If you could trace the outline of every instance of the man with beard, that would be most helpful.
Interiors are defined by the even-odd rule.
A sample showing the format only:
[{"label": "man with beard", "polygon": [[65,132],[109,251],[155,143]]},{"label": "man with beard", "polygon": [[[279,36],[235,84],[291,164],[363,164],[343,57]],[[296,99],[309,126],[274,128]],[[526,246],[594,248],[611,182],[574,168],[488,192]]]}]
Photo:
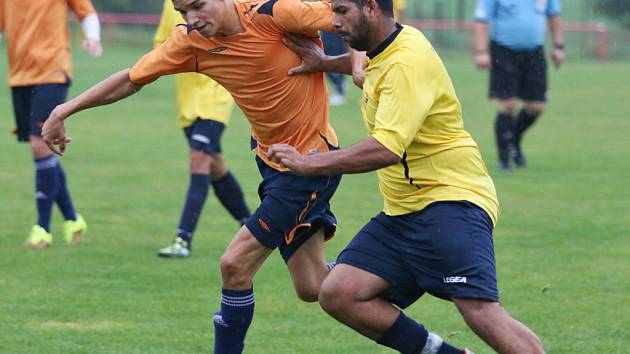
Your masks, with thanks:
[{"label": "man with beard", "polygon": [[[398,24],[393,17],[391,0],[333,0],[334,26],[354,50],[366,51],[369,59],[365,72],[361,102],[364,120],[370,137],[346,149],[305,155],[287,144],[272,145],[268,156],[298,175],[334,175],[377,170],[380,189],[384,197],[384,210],[367,223],[338,257],[336,266],[324,281],[319,296],[320,306],[333,317],[374,341],[405,354],[454,354],[471,352],[453,347],[399,310],[409,306],[425,293],[453,302],[473,331],[499,353],[538,354],[544,352],[542,344],[534,333],[507,313],[499,304],[492,233],[500,211],[495,189],[475,142],[463,126],[461,107],[445,67],[430,44],[418,30]],[[328,58],[309,42],[292,40],[286,43],[303,57],[303,63],[292,74],[319,70],[351,73],[351,65],[347,57]]]},{"label": "man with beard", "polygon": [[274,143],[286,143],[295,146],[302,154],[337,150],[337,136],[329,124],[327,97],[323,73],[298,76],[287,76],[288,69],[299,64],[300,58],[282,43],[283,36],[292,31],[316,38],[319,30],[332,30],[332,11],[328,2],[302,2],[298,0],[273,0],[257,2],[246,0],[173,0],[173,5],[184,17],[188,26],[178,26],[162,44],[144,56],[131,68],[116,73],[65,104],[56,107],[44,127],[44,140],[52,150],[61,155],[69,141],[62,122],[73,114],[88,108],[109,104],[131,95],[161,76],[185,72],[199,72],[213,79],[228,90],[251,124],[252,132],[252,147],[256,152],[256,160],[262,179],[259,189],[261,204],[235,236],[221,258],[222,290],[220,311],[214,316],[215,339],[215,353],[242,353],[244,340],[254,314],[253,277],[274,249],[278,248],[287,265],[299,299],[311,302],[317,301],[321,283],[329,271],[324,253],[324,241],[334,235],[336,220],[330,209],[329,202],[340,181],[340,176],[297,176],[268,158],[267,150]]}]

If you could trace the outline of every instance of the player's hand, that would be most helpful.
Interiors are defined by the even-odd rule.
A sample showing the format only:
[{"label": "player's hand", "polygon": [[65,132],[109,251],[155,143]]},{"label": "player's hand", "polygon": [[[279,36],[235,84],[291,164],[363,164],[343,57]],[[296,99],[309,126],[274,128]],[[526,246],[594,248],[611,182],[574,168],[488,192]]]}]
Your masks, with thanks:
[{"label": "player's hand", "polygon": [[66,145],[73,140],[65,135],[65,129],[63,119],[65,117],[63,113],[63,105],[58,105],[51,113],[47,120],[46,120],[42,129],[42,137],[47,146],[56,154],[61,156],[65,153]]},{"label": "player's hand", "polygon": [[366,52],[358,51],[351,48],[350,50],[350,54],[352,66],[352,79],[354,84],[360,88],[362,88],[365,80],[365,69],[368,63],[367,60],[367,56]]},{"label": "player's hand", "polygon": [[491,59],[489,53],[485,51],[484,52],[480,52],[475,55],[475,64],[478,69],[483,70],[489,68],[491,63]]},{"label": "player's hand", "polygon": [[83,48],[87,53],[93,57],[97,58],[101,56],[102,55],[102,51],[101,40],[92,38],[88,38],[83,41]]},{"label": "player's hand", "polygon": [[300,65],[289,70],[288,74],[289,76],[323,71],[322,68],[322,64],[326,56],[324,53],[322,48],[316,44],[316,43],[312,38],[297,34],[289,33],[282,38],[283,44],[300,56],[302,60]]},{"label": "player's hand", "polygon": [[566,51],[562,48],[554,48],[552,52],[552,60],[556,69],[560,67],[564,61],[566,56]]},{"label": "player's hand", "polygon": [[287,144],[274,144],[268,149],[267,155],[272,161],[278,163],[282,166],[289,169],[292,172],[297,175],[311,175],[312,173],[307,161],[307,157],[301,154],[293,147]]}]

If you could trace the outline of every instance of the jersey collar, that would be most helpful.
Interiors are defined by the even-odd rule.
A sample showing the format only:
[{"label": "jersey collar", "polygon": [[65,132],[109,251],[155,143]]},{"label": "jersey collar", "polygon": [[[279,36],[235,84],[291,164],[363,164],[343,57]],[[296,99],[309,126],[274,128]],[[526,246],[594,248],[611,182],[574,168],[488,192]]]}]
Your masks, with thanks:
[{"label": "jersey collar", "polygon": [[371,59],[372,59],[384,51],[396,38],[403,28],[402,24],[396,23],[396,30],[382,42],[373,50],[367,53],[367,56]]}]

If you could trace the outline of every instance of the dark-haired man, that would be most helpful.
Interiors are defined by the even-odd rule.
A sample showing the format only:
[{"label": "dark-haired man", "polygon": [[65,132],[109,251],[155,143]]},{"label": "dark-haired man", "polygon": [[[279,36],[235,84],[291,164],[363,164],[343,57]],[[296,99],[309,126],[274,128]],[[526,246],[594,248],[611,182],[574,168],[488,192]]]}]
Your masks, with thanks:
[{"label": "dark-haired man", "polygon": [[[324,281],[318,298],[322,308],[336,319],[376,342],[406,354],[458,354],[471,352],[453,347],[399,310],[412,304],[425,293],[453,302],[469,326],[498,353],[543,354],[542,344],[533,332],[510,316],[499,304],[492,233],[499,211],[495,189],[475,142],[463,126],[461,107],[446,69],[431,45],[418,30],[398,24],[393,17],[391,0],[333,0],[334,27],[353,49],[367,52],[369,59],[365,72],[361,102],[363,115],[370,137],[346,149],[305,155],[288,145],[273,145],[269,151],[269,156],[298,175],[333,175],[377,170],[380,189],[384,197],[384,210],[365,225],[338,257],[336,266]],[[327,58],[307,41],[287,41],[288,45],[304,57],[302,65],[291,73],[315,70],[351,72],[349,60],[343,57]]]}]

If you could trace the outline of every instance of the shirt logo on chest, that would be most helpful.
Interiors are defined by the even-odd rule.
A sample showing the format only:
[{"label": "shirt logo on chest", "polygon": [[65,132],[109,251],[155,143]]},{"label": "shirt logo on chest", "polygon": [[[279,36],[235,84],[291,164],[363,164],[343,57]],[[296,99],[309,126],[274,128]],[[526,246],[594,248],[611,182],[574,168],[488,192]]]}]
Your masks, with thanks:
[{"label": "shirt logo on chest", "polygon": [[215,47],[217,48],[210,49],[207,51],[213,53],[217,53],[227,50],[225,49],[229,49],[226,47]]}]

